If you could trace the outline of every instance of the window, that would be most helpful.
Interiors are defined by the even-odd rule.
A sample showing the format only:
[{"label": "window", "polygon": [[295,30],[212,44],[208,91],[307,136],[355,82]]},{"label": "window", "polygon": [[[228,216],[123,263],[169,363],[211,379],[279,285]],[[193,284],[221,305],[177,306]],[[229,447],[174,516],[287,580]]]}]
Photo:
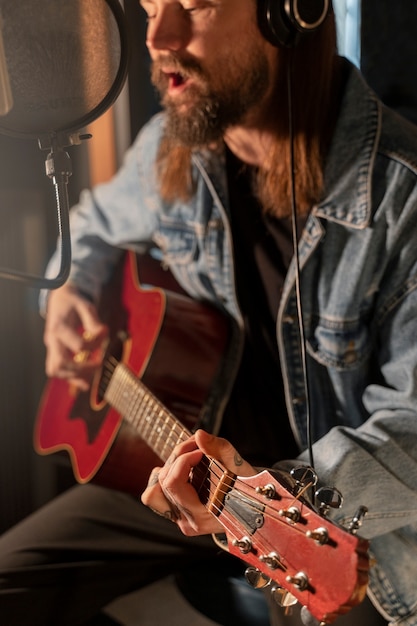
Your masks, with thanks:
[{"label": "window", "polygon": [[360,68],[360,37],[361,15],[361,0],[333,0],[333,5],[336,17],[338,44],[339,53],[347,58]]}]

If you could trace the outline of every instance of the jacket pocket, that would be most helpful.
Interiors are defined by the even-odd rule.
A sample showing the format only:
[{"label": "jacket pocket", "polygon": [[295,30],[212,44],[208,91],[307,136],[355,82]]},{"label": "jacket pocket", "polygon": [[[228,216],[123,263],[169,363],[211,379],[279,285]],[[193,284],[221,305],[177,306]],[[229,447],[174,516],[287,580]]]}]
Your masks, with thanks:
[{"label": "jacket pocket", "polygon": [[369,328],[361,320],[347,321],[339,321],[329,320],[321,318],[315,328],[311,338],[307,342],[307,351],[316,361],[325,366],[339,370],[352,370],[361,366],[365,360],[367,360],[371,352],[371,340]]},{"label": "jacket pocket", "polygon": [[163,262],[170,266],[175,265],[175,266],[188,265],[196,259],[197,253],[197,239],[195,229],[192,225],[188,225],[176,220],[171,220],[164,218],[160,223],[158,231],[154,235],[155,241],[162,253],[162,258]]}]

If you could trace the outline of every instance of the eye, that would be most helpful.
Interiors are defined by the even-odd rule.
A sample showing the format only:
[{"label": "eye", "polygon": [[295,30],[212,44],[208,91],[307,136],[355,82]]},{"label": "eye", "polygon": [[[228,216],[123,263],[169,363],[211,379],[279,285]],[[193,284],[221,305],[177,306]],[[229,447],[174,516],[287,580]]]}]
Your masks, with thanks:
[{"label": "eye", "polygon": [[199,7],[190,7],[182,6],[183,10],[185,13],[190,14],[195,13],[197,11]]},{"label": "eye", "polygon": [[212,3],[206,0],[183,0],[182,5],[184,12],[191,14],[209,7]]}]

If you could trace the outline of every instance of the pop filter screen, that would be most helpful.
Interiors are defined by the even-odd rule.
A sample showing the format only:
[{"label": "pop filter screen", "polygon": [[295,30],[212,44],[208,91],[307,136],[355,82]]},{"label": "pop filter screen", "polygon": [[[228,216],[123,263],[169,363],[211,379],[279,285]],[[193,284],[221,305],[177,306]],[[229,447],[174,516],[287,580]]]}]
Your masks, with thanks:
[{"label": "pop filter screen", "polygon": [[4,65],[11,93],[10,111],[0,117],[0,132],[11,135],[37,138],[54,133],[78,130],[98,118],[116,99],[123,85],[127,70],[127,47],[123,25],[124,14],[118,0],[0,0],[0,20]]}]

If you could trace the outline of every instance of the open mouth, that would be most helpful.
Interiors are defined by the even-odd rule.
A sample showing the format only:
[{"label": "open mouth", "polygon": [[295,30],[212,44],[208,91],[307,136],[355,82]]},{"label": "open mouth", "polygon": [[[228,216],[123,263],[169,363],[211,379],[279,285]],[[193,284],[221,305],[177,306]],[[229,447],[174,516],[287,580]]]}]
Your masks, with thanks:
[{"label": "open mouth", "polygon": [[167,72],[168,84],[168,90],[172,95],[177,94],[181,94],[186,88],[189,82],[189,77],[183,73],[177,72]]},{"label": "open mouth", "polygon": [[169,81],[171,86],[175,88],[182,86],[186,81],[186,79],[182,74],[178,73],[170,73],[168,74],[169,78]]}]

